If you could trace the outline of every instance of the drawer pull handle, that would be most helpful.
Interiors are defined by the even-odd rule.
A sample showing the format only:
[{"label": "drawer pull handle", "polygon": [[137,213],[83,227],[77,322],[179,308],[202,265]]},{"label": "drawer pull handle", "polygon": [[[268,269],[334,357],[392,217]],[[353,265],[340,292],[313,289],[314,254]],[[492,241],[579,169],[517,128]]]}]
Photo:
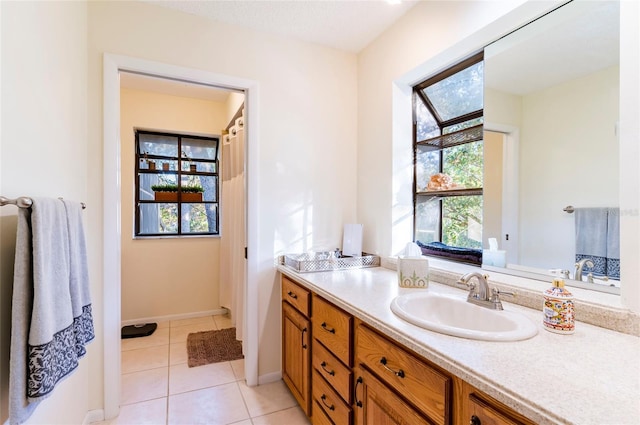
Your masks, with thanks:
[{"label": "drawer pull handle", "polygon": [[336,333],[335,328],[330,328],[328,327],[326,322],[322,322],[321,326],[324,330],[333,334],[335,334]]},{"label": "drawer pull handle", "polygon": [[321,397],[321,400],[324,405],[330,410],[332,411],[335,410],[335,406],[333,405],[328,405],[325,400],[326,400],[327,397],[324,393]]},{"label": "drawer pull handle", "polygon": [[296,294],[291,291],[287,291],[289,292],[287,293],[291,298],[296,299],[298,298]]},{"label": "drawer pull handle", "polygon": [[470,425],[481,425],[481,420],[476,415],[472,415],[470,421]]},{"label": "drawer pull handle", "polygon": [[326,369],[327,363],[324,361],[322,361],[320,365],[321,365],[322,369],[331,376],[335,376],[335,371],[333,370],[328,370]]},{"label": "drawer pull handle", "polygon": [[304,338],[304,334],[308,331],[306,327],[302,329],[301,335],[301,339],[302,347],[303,349],[307,349],[307,344],[305,342]]},{"label": "drawer pull handle", "polygon": [[387,366],[387,359],[384,357],[383,356],[380,360],[380,362],[385,369],[391,372],[395,375],[401,378],[405,378],[405,374],[403,370],[402,369],[398,369],[398,371],[396,371],[392,369]]},{"label": "drawer pull handle", "polygon": [[357,394],[357,390],[358,386],[359,385],[363,383],[363,379],[362,377],[358,377],[356,381],[356,384],[354,388],[354,398],[356,406],[362,408],[363,404],[362,401],[358,400]]}]

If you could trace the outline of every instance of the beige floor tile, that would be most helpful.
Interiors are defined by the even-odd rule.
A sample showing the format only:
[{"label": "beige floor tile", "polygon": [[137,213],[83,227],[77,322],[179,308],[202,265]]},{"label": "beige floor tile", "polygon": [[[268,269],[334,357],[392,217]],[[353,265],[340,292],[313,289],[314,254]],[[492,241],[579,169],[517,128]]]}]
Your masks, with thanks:
[{"label": "beige floor tile", "polygon": [[231,318],[227,315],[217,315],[213,316],[215,322],[218,329],[223,329],[227,328],[234,327],[234,325]]},{"label": "beige floor tile", "polygon": [[188,334],[210,330],[217,330],[217,329],[213,320],[209,320],[211,321],[206,322],[170,328],[170,343],[173,344],[182,342],[186,342]]},{"label": "beige floor tile", "polygon": [[214,321],[212,316],[201,316],[203,317],[187,318],[188,319],[172,320],[170,323],[170,327],[176,327],[192,325],[201,324],[212,324]]},{"label": "beige floor tile", "polygon": [[164,367],[168,367],[169,353],[168,346],[164,345],[123,351],[121,355],[121,372],[124,374],[139,371]]},{"label": "beige floor tile", "polygon": [[187,351],[186,342],[178,342],[180,343],[170,344],[169,347],[169,364],[172,365],[183,363],[187,363],[188,359],[188,355]]},{"label": "beige floor tile", "polygon": [[170,396],[168,406],[168,424],[229,424],[250,418],[236,383],[232,383]]},{"label": "beige floor tile", "polygon": [[121,378],[121,404],[126,405],[168,396],[168,367],[154,369],[126,374],[123,374]]},{"label": "beige floor tile", "polygon": [[296,401],[286,386],[283,381],[279,381],[252,387],[247,386],[243,381],[238,381],[239,387],[244,399],[251,417],[261,416],[296,406]]},{"label": "beige floor tile", "polygon": [[190,368],[184,363],[170,366],[169,371],[169,394],[171,395],[234,382],[236,379],[229,362],[218,363]]},{"label": "beige floor tile", "polygon": [[125,351],[156,346],[169,344],[169,331],[168,327],[163,329],[157,329],[152,335],[143,337],[122,339],[121,342],[121,350]]},{"label": "beige floor tile", "polygon": [[247,420],[240,421],[238,422],[234,422],[227,425],[253,425],[253,423],[251,419],[247,419]]},{"label": "beige floor tile", "polygon": [[292,425],[308,425],[311,423],[300,407],[296,406],[291,408],[279,411],[266,415],[252,418],[252,425],[279,425],[283,424]]},{"label": "beige floor tile", "polygon": [[167,397],[161,398],[123,406],[121,407],[119,416],[108,423],[111,425],[152,425],[165,424],[167,420]]},{"label": "beige floor tile", "polygon": [[244,359],[238,359],[240,360],[235,360],[230,362],[232,368],[235,376],[237,381],[238,380],[244,380],[245,378],[244,363]]}]

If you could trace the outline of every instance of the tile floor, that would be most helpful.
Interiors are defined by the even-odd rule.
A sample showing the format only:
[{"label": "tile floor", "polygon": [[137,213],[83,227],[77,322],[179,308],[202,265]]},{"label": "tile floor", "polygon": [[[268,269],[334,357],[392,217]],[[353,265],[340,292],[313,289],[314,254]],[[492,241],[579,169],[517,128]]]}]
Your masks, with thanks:
[{"label": "tile floor", "polygon": [[186,337],[191,332],[220,329],[232,326],[227,316],[208,316],[199,318],[160,323],[152,336],[122,340],[121,373],[121,407],[119,416],[112,420],[97,423],[102,425],[167,424],[185,424],[290,425],[308,425],[308,420],[282,381],[249,388],[244,381],[244,360],[239,360],[189,368],[187,364]]}]

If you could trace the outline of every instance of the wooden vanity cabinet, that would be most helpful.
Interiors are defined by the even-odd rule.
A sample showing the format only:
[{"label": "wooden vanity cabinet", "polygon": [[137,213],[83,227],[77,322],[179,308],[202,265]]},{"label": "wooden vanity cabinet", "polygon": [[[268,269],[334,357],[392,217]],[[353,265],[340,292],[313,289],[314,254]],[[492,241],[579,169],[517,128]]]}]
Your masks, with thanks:
[{"label": "wooden vanity cabinet", "polygon": [[284,381],[307,416],[311,416],[311,378],[310,374],[311,354],[311,326],[309,318],[311,297],[309,291],[283,276],[282,281],[282,372]]},{"label": "wooden vanity cabinet", "polygon": [[424,424],[441,425],[534,425],[535,423],[496,400],[488,396],[461,379],[447,372],[314,293],[282,275],[283,379],[302,408],[314,425],[370,425],[387,424],[410,425]]}]

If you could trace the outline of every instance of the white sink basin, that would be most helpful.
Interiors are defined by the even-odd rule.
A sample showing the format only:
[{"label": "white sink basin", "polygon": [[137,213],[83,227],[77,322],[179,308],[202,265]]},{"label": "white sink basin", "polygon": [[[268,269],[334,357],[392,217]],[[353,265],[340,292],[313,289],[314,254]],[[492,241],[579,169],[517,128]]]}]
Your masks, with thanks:
[{"label": "white sink basin", "polygon": [[538,333],[537,327],[530,319],[523,315],[515,312],[494,310],[469,303],[463,298],[442,294],[427,292],[413,292],[395,298],[391,304],[391,309],[397,316],[410,323],[426,329],[449,335],[471,339],[490,341],[516,341],[531,338]]}]

